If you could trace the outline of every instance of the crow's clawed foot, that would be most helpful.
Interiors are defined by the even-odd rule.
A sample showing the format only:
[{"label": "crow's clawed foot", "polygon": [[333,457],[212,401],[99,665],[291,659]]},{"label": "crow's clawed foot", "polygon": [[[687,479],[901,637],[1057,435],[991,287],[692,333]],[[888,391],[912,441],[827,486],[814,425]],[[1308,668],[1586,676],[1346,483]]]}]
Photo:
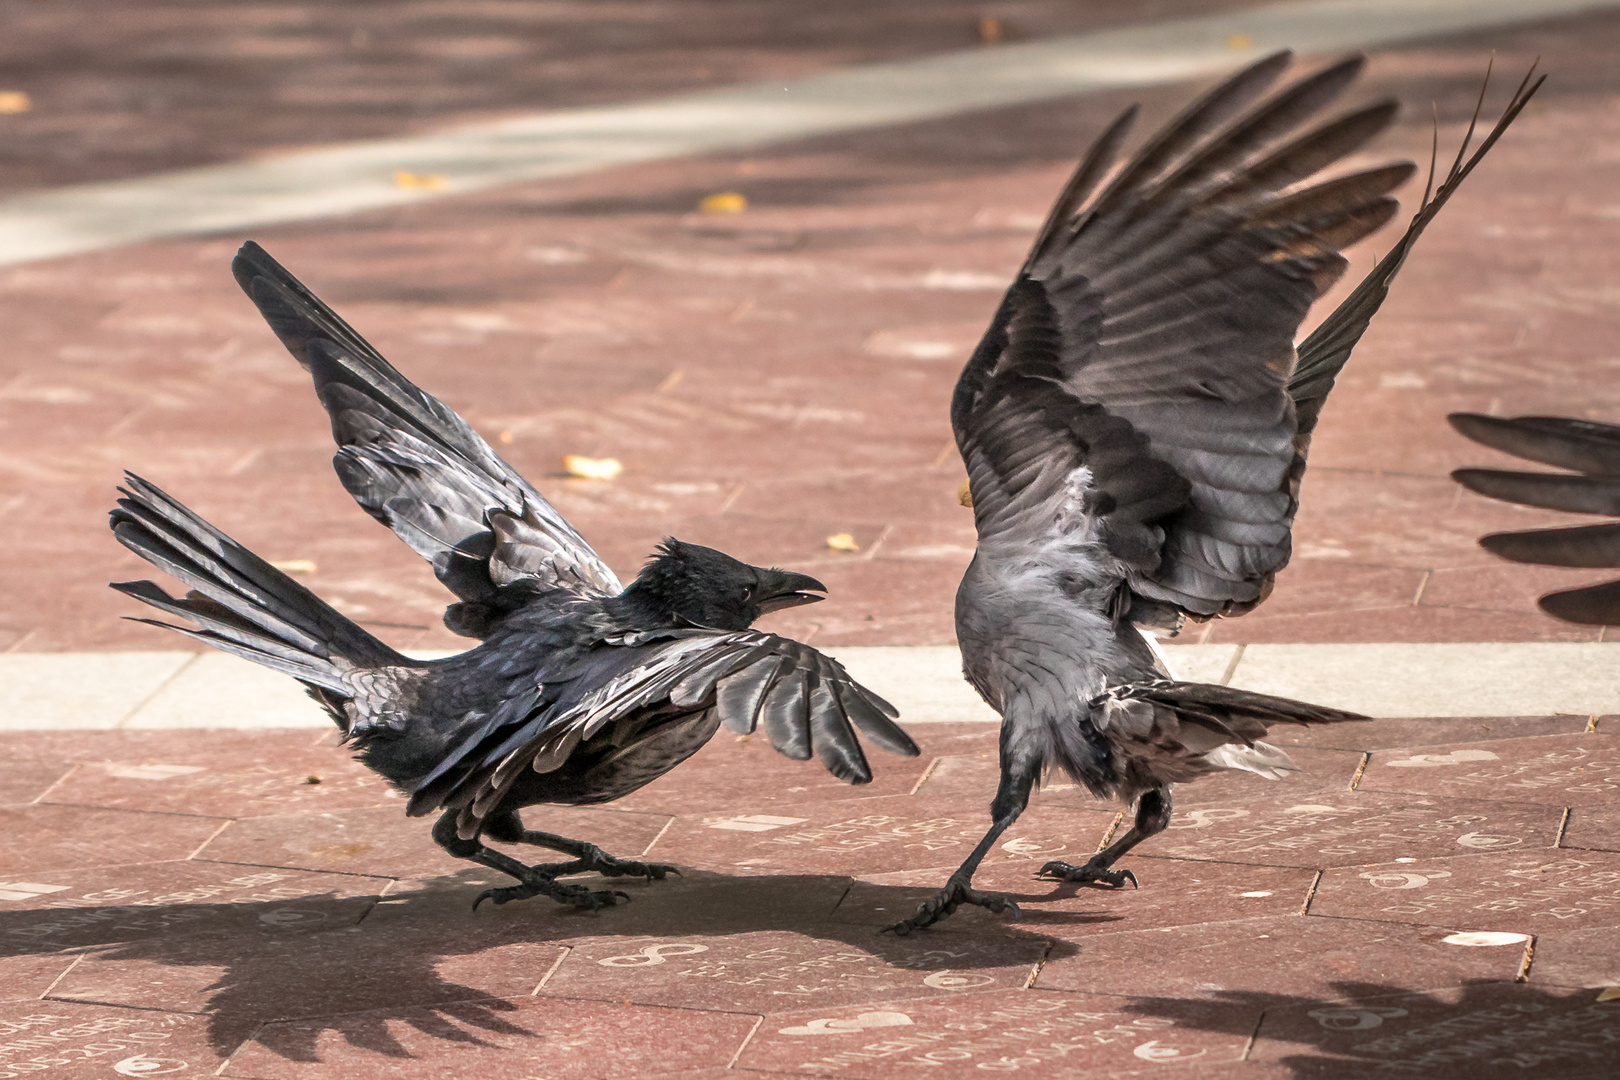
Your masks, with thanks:
[{"label": "crow's clawed foot", "polygon": [[613,891],[594,891],[578,885],[561,884],[550,878],[536,874],[531,879],[512,886],[486,889],[475,899],[473,906],[474,911],[487,899],[499,906],[514,900],[526,899],[538,895],[547,895],[560,903],[594,911],[618,903],[620,898],[629,901],[628,893]]},{"label": "crow's clawed foot", "polygon": [[1128,881],[1134,889],[1140,885],[1131,870],[1111,870],[1094,859],[1081,866],[1076,866],[1057,860],[1046,863],[1037,873],[1037,877],[1067,882],[1104,884],[1117,889],[1122,887]]},{"label": "crow's clawed foot", "polygon": [[593,871],[607,877],[631,876],[654,880],[662,880],[670,873],[681,876],[680,870],[674,865],[650,863],[614,857],[591,845],[582,860],[586,872]]},{"label": "crow's clawed foot", "polygon": [[883,928],[880,932],[892,932],[900,936],[908,935],[914,930],[929,926],[952,914],[961,903],[979,906],[997,914],[1011,911],[1015,921],[1020,915],[1019,909],[1013,901],[997,894],[981,893],[971,888],[967,879],[953,876],[942,890],[919,905],[917,914],[908,919]]}]

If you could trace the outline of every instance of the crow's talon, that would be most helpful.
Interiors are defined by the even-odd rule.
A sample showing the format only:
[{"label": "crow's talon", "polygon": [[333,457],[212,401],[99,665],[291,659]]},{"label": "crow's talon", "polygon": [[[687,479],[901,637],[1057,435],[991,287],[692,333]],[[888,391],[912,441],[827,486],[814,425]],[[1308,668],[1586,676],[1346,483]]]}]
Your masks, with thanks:
[{"label": "crow's talon", "polygon": [[899,936],[907,936],[914,930],[929,926],[952,914],[962,903],[983,907],[995,914],[1011,911],[1014,922],[1018,920],[1021,914],[1017,905],[1009,899],[998,894],[978,892],[970,887],[965,879],[951,878],[941,891],[919,905],[917,914],[910,918],[883,928],[879,932],[892,932]]},{"label": "crow's talon", "polygon": [[1135,888],[1139,888],[1139,884],[1133,872],[1127,869],[1113,870],[1098,864],[1093,860],[1082,866],[1077,867],[1059,860],[1054,860],[1045,864],[1037,873],[1037,877],[1066,882],[1103,884],[1115,888],[1122,888],[1127,881]]}]

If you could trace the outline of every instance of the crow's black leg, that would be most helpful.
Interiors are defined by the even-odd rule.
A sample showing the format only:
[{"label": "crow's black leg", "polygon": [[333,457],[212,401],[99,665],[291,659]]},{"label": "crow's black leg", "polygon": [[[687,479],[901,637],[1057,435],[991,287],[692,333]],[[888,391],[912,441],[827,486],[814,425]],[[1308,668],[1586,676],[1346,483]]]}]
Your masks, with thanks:
[{"label": "crow's black leg", "polygon": [[630,876],[661,880],[669,873],[680,875],[678,868],[665,864],[650,864],[609,855],[593,844],[524,827],[516,810],[486,817],[483,835],[502,843],[519,843],[540,846],[572,856],[573,862],[538,865],[531,868],[553,877],[571,874],[595,872],[607,877]]},{"label": "crow's black leg", "polygon": [[1039,876],[1070,882],[1103,883],[1119,889],[1128,880],[1134,888],[1139,884],[1131,870],[1112,870],[1113,863],[1142,841],[1163,831],[1171,819],[1172,805],[1168,786],[1145,791],[1138,799],[1133,827],[1122,836],[1081,866],[1076,866],[1060,861],[1047,862],[1038,872]]},{"label": "crow's black leg", "polygon": [[609,891],[592,891],[581,886],[560,884],[544,867],[530,867],[486,846],[476,839],[466,840],[458,837],[456,825],[457,810],[449,810],[436,823],[432,833],[434,840],[450,854],[508,874],[520,881],[519,885],[484,890],[474,901],[474,910],[487,898],[498,904],[545,894],[560,903],[593,910],[616,903],[621,896],[628,901],[628,894]]},{"label": "crow's black leg", "polygon": [[1002,774],[996,797],[991,806],[993,821],[991,828],[964,862],[948,879],[943,889],[920,905],[915,916],[882,929],[904,936],[915,930],[931,925],[950,915],[963,903],[984,907],[996,914],[1011,910],[1015,919],[1019,916],[1017,905],[1003,896],[978,892],[970,887],[972,876],[997,839],[1013,824],[1026,807],[1039,766],[1035,761],[1009,761],[1008,749],[1004,744],[1002,755]]}]

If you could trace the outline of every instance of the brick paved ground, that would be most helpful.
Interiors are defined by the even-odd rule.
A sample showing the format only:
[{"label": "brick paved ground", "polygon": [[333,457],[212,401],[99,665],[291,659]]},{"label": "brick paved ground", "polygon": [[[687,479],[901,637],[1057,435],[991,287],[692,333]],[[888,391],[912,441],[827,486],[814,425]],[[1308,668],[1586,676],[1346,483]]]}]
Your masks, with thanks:
[{"label": "brick paved ground", "polygon": [[[1055,889],[1030,877],[1045,858],[1094,850],[1115,813],[1059,788],[1043,794],[980,877],[1024,904],[1018,924],[971,911],[905,942],[874,934],[937,884],[978,836],[993,783],[994,734],[977,725],[921,726],[922,759],[879,759],[875,785],[857,790],[729,736],[653,788],[605,809],[535,812],[529,822],[682,865],[683,878],[624,885],[632,903],[590,916],[536,902],[468,912],[486,877],[442,856],[380,783],[311,731],[31,733],[0,736],[0,1074],[304,1076],[602,1076],[1066,1074],[1227,1077],[1607,1075],[1620,1015],[1597,988],[1620,984],[1620,758],[1610,720],[1387,720],[1301,740],[1303,775],[1275,785],[1234,777],[1178,791],[1178,828],[1142,847],[1139,891]],[[624,573],[666,532],[823,576],[835,598],[773,624],[819,643],[947,643],[951,594],[972,540],[943,410],[955,374],[1075,151],[1128,97],[1105,94],[727,157],[673,162],[256,234],[405,368],[493,436]],[[1490,457],[1449,436],[1440,418],[1454,408],[1620,415],[1615,389],[1619,16],[1575,18],[1378,53],[1362,90],[1415,102],[1381,152],[1426,155],[1430,98],[1453,145],[1490,49],[1510,74],[1539,54],[1554,79],[1425,241],[1341,384],[1317,437],[1293,565],[1259,614],[1210,628],[1210,641],[1520,641],[1592,638],[1534,613],[1533,596],[1570,576],[1496,565],[1473,546],[1478,532],[1552,519],[1461,496],[1445,472]],[[436,624],[444,597],[417,560],[358,513],[329,476],[329,439],[306,383],[228,279],[234,236],[153,244],[0,271],[1,649],[166,648],[102,583],[135,572],[102,524],[119,468],[139,468],[271,558],[314,560],[308,583],[400,646],[456,645]],[[485,5],[456,39],[443,35],[440,7],[149,5],[7,4],[6,74],[35,97],[34,112],[0,117],[0,185],[17,190],[498,114],[959,47],[975,35],[979,6],[851,5],[819,10],[812,37],[774,5]],[[997,4],[1010,32],[1065,32],[1131,17],[1132,5]],[[627,472],[611,485],[556,477],[566,452],[619,456]],[[695,214],[702,196],[732,189],[751,200],[741,216]],[[1163,118],[1189,88],[1133,93]],[[847,530],[862,550],[834,554],[824,538]],[[277,101],[249,120],[241,101]]]},{"label": "brick paved ground", "polygon": [[848,788],[756,741],[725,736],[675,773],[608,809],[530,811],[530,825],[588,838],[617,853],[678,863],[684,876],[653,883],[615,881],[631,901],[594,914],[568,912],[546,900],[468,910],[478,889],[501,878],[443,856],[383,784],[313,732],[34,733],[0,737],[0,861],[0,1072],[75,1078],[160,1072],[251,1077],[697,1075],[701,1069],[880,1078],[911,1075],[1147,1075],[1196,1057],[1178,1076],[1358,1078],[1382,1069],[1431,1077],[1610,1077],[1620,1004],[1596,1001],[1601,988],[1620,984],[1619,745],[1606,717],[1508,720],[1385,721],[1308,735],[1291,745],[1306,773],[1276,784],[1239,776],[1181,789],[1178,822],[1130,861],[1143,887],[1119,892],[1037,882],[1032,873],[1045,859],[1090,853],[1117,817],[1064,786],[1047,789],[991,856],[977,883],[1012,894],[1024,908],[1017,923],[973,909],[907,940],[875,933],[930,893],[978,839],[995,768],[993,725],[925,725],[923,758],[883,761],[871,788]]},{"label": "brick paved ground", "polygon": [[[1076,150],[1128,96],[1102,94],[875,133],[821,139],[752,154],[663,163],[255,234],[413,375],[492,435],[624,573],[667,532],[823,575],[835,598],[775,624],[823,643],[949,643],[950,599],[972,541],[943,408],[956,373]],[[1619,18],[1603,14],[1376,54],[1361,95],[1393,92],[1414,105],[1378,152],[1424,156],[1430,141],[1427,101],[1438,102],[1444,146],[1454,145],[1489,51],[1515,77],[1538,54],[1553,75],[1541,96],[1427,237],[1342,382],[1317,437],[1291,566],[1268,605],[1250,617],[1206,628],[1210,641],[1543,640],[1595,636],[1545,619],[1531,605],[1540,590],[1583,574],[1503,566],[1475,548],[1480,531],[1548,518],[1462,495],[1444,476],[1453,465],[1486,460],[1442,425],[1451,408],[1620,414],[1610,378],[1620,321],[1608,279],[1620,247],[1613,188]],[[228,278],[236,237],[164,242],[0,271],[0,305],[9,345],[0,361],[0,536],[11,556],[0,570],[0,647],[28,650],[154,647],[151,631],[119,620],[129,605],[100,584],[137,571],[101,524],[120,468],[142,470],[269,557],[315,561],[309,584],[401,645],[453,646],[437,622],[443,594],[410,553],[360,515],[330,477],[328,433],[307,385]],[[613,485],[558,478],[563,453],[615,455],[627,470]],[[740,216],[692,213],[703,195],[734,188],[752,201]],[[1180,85],[1137,94],[1159,118],[1188,97]],[[863,550],[831,553],[824,538],[847,530]],[[1388,235],[1355,254],[1362,271]]]}]

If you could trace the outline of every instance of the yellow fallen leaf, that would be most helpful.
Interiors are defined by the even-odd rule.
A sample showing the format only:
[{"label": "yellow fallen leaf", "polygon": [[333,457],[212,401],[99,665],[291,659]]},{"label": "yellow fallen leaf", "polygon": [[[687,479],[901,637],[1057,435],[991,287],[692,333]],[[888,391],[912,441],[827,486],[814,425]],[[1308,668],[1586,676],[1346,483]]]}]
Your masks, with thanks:
[{"label": "yellow fallen leaf", "polygon": [[21,91],[0,91],[0,114],[16,114],[30,111],[32,104],[30,96],[26,93]]},{"label": "yellow fallen leaf", "polygon": [[1253,41],[1250,35],[1239,33],[1233,33],[1226,38],[1225,43],[1227,48],[1236,51],[1242,51],[1251,48]]},{"label": "yellow fallen leaf", "polygon": [[1620,1001],[1620,986],[1611,986],[1601,989],[1595,1001],[1602,1003]]},{"label": "yellow fallen leaf", "polygon": [[434,174],[418,174],[401,170],[394,173],[393,178],[395,185],[401,188],[431,190],[444,190],[449,185],[445,176]]},{"label": "yellow fallen leaf", "polygon": [[274,568],[288,574],[314,574],[317,570],[317,565],[313,560],[305,559],[291,559],[289,560],[277,560],[271,561],[270,565]]},{"label": "yellow fallen leaf", "polygon": [[748,207],[748,202],[745,196],[736,192],[722,192],[707,196],[700,201],[698,208],[702,213],[713,214],[732,214],[744,212]]},{"label": "yellow fallen leaf", "polygon": [[583,479],[607,481],[614,479],[623,471],[623,464],[616,458],[595,458],[578,455],[566,455],[563,459],[563,465],[569,475]]},{"label": "yellow fallen leaf", "polygon": [[959,488],[957,495],[959,505],[971,509],[973,506],[973,499],[969,480],[965,477]]},{"label": "yellow fallen leaf", "polygon": [[854,552],[860,551],[860,547],[851,533],[843,532],[826,537],[825,546],[833,551]]}]

